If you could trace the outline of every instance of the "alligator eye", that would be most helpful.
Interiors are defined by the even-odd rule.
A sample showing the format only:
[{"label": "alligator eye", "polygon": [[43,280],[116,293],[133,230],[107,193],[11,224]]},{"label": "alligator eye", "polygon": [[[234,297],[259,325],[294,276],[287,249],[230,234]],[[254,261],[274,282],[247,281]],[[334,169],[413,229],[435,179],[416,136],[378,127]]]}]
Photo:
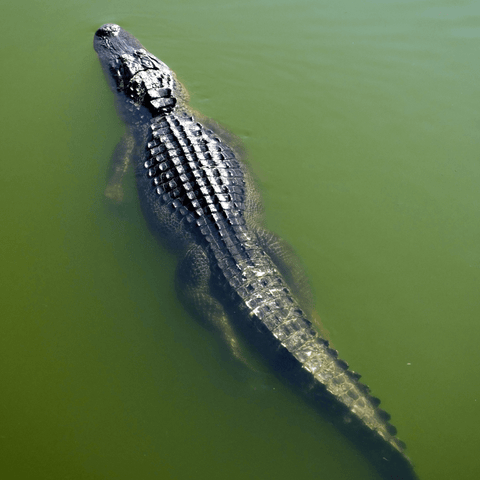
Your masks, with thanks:
[{"label": "alligator eye", "polygon": [[136,54],[140,56],[146,55],[147,53],[148,52],[144,49],[138,49],[137,51],[136,49]]}]

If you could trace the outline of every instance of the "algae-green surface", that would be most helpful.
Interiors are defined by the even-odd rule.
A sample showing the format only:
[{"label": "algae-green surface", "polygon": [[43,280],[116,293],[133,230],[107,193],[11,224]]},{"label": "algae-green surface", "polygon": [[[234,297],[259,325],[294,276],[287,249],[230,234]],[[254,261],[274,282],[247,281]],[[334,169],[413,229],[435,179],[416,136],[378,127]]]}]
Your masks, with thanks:
[{"label": "algae-green surface", "polygon": [[292,244],[306,268],[316,299],[316,309],[334,346],[382,400],[422,480],[480,479],[479,437],[480,361],[479,296],[480,6],[471,1],[252,1],[42,1],[2,2],[1,177],[2,227],[0,345],[0,477],[7,479],[277,479],[374,479],[375,473],[346,440],[267,371],[245,372],[228,358],[212,336],[187,315],[174,293],[175,260],[153,240],[141,216],[132,177],[128,181],[125,203],[115,208],[103,196],[110,155],[123,130],[92,46],[93,34],[102,23],[118,22],[174,70],[190,92],[193,107],[223,124],[243,140],[249,164],[263,193],[266,225]]}]

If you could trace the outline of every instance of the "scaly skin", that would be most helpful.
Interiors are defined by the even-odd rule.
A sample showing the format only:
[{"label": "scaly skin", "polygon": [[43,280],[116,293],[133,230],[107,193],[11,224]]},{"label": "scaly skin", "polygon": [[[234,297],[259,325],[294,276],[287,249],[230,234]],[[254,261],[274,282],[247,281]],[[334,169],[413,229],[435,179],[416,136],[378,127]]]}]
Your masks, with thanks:
[{"label": "scaly skin", "polygon": [[[395,437],[395,429],[388,421],[390,416],[378,408],[379,400],[369,395],[368,387],[358,382],[359,378],[315,330],[300,306],[295,295],[285,279],[294,267],[280,240],[261,229],[259,198],[249,174],[236,151],[222,140],[226,132],[210,130],[197,120],[187,104],[187,93],[168,66],[146,51],[135,38],[116,25],[106,24],[95,33],[94,45],[109,83],[116,96],[119,113],[127,125],[128,135],[119,149],[134,161],[138,190],[143,211],[151,229],[181,257],[177,278],[183,300],[204,320],[213,323],[230,346],[233,354],[242,359],[233,331],[240,329],[252,345],[261,350],[268,362],[290,382],[296,385],[305,397],[362,449],[385,479],[416,479],[410,463],[403,451],[405,445]],[[115,179],[106,193],[113,197],[121,197]],[[125,169],[125,158],[119,158],[115,177],[121,177]],[[291,282],[299,282],[299,275],[292,274]]]}]

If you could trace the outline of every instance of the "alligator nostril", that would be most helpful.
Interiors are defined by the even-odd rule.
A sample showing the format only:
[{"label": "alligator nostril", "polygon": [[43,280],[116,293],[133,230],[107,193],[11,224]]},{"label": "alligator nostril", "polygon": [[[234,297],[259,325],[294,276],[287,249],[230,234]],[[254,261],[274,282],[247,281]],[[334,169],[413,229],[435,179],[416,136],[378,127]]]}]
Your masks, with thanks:
[{"label": "alligator nostril", "polygon": [[117,36],[120,31],[121,27],[115,24],[106,24],[104,25],[98,29],[95,35],[99,37],[110,37]]}]

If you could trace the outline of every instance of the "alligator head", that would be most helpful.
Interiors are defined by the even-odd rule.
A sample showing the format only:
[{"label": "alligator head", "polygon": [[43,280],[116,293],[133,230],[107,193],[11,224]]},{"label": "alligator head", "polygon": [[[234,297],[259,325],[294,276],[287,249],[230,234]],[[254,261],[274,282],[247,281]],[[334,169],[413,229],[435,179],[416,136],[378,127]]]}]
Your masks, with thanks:
[{"label": "alligator head", "polygon": [[94,48],[98,55],[102,66],[111,88],[117,96],[119,112],[127,123],[133,123],[143,118],[147,115],[156,116],[168,113],[175,107],[177,99],[180,95],[181,86],[176,80],[175,75],[169,67],[147,51],[138,40],[116,24],[106,24],[98,29],[94,37]]}]

